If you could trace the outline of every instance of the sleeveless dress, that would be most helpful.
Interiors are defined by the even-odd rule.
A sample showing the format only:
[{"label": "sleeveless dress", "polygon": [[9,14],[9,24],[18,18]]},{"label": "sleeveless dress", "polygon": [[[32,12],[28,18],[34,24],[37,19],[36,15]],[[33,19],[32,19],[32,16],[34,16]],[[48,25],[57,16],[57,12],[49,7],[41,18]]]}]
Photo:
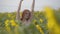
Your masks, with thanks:
[{"label": "sleeveless dress", "polygon": [[20,34],[40,34],[40,33],[32,22],[30,20],[27,22],[21,22],[20,20],[20,26],[18,27],[19,33]]}]

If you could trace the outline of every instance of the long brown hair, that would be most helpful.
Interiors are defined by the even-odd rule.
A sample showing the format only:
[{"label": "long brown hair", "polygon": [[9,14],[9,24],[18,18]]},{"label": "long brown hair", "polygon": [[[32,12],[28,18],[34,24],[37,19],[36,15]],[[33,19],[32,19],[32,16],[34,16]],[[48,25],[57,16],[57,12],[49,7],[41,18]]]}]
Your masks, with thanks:
[{"label": "long brown hair", "polygon": [[30,10],[27,9],[23,11],[21,20],[23,20],[26,13],[27,12],[29,12],[29,15],[27,20],[29,20],[31,16],[31,14]]}]

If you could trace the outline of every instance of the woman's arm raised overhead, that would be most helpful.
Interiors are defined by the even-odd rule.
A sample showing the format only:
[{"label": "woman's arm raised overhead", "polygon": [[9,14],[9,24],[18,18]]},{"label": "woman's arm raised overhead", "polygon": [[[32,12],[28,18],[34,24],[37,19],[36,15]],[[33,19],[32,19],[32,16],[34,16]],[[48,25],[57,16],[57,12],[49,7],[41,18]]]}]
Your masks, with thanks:
[{"label": "woman's arm raised overhead", "polygon": [[31,10],[31,19],[32,19],[34,11],[35,4],[35,0],[33,0]]},{"label": "woman's arm raised overhead", "polygon": [[32,13],[34,12],[35,0],[33,0],[31,9]]},{"label": "woman's arm raised overhead", "polygon": [[16,20],[20,20],[20,15],[21,5],[23,0],[21,0],[18,7],[16,18]]}]

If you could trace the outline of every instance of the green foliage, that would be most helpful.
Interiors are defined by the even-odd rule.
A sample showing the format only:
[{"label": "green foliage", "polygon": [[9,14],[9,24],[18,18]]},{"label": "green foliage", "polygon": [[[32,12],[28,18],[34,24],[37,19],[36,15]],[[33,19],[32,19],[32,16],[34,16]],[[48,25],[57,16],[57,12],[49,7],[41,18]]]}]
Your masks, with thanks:
[{"label": "green foliage", "polygon": [[[33,20],[32,20],[32,23],[34,23],[34,20],[36,20],[35,25],[32,25],[30,27],[32,29],[33,34],[41,34],[38,32],[40,30],[36,29],[36,26],[35,25],[39,25],[42,29],[44,33],[46,34],[47,30],[49,30],[47,29],[47,18],[45,17],[45,13],[44,12],[34,12]],[[12,20],[13,19],[16,22],[15,19],[16,19],[16,13],[13,12],[13,13],[0,13],[0,34],[7,34],[6,27],[5,27],[5,22],[8,19],[8,20]],[[57,24],[60,24],[60,9],[59,10],[54,10],[54,15],[55,15],[55,17],[58,23]],[[11,27],[11,30],[14,30],[15,26],[12,27],[10,23],[10,26],[9,27]],[[24,30],[26,34],[28,33],[28,29],[26,29]],[[41,18],[43,21],[40,21]],[[17,23],[16,23],[17,24]],[[18,24],[19,25],[19,24]],[[22,29],[22,28],[21,28]],[[22,30],[21,31],[22,31]]]}]

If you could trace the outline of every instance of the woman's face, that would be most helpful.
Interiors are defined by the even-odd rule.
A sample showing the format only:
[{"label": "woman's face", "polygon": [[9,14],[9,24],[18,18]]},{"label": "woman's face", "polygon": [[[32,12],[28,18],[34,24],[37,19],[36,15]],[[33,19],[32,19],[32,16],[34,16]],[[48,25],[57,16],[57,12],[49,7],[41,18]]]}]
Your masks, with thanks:
[{"label": "woman's face", "polygon": [[25,19],[28,19],[29,17],[29,12],[27,11],[24,16]]}]

